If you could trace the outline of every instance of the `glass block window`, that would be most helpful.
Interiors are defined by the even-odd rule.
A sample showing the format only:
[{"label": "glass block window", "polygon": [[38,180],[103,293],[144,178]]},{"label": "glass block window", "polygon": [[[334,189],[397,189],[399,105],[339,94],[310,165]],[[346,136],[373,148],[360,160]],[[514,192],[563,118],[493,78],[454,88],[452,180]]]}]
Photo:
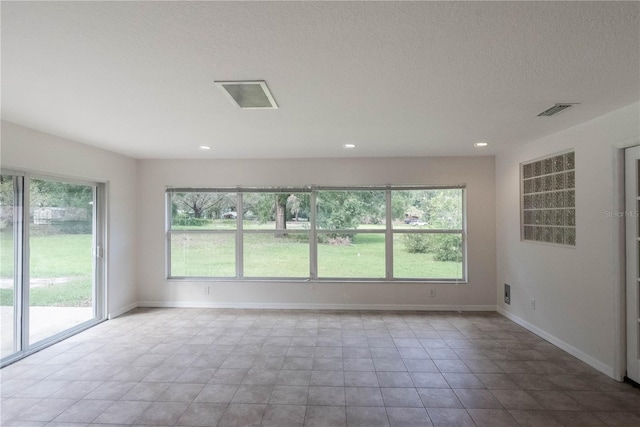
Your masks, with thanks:
[{"label": "glass block window", "polygon": [[522,236],[523,240],[535,241],[556,244],[575,246],[576,238],[575,215],[575,152],[572,151],[521,164],[521,204]]}]

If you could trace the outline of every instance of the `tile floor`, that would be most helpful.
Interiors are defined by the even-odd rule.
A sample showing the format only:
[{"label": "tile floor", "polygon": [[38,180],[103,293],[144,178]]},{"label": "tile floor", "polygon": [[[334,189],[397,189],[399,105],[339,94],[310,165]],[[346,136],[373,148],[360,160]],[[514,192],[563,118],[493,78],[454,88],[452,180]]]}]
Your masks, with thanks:
[{"label": "tile floor", "polygon": [[117,319],[111,320],[1,370],[2,426],[112,426],[116,425],[167,426],[408,426],[598,426],[603,425],[640,426],[640,390],[612,380],[496,313],[339,312],[211,309],[138,309]]}]

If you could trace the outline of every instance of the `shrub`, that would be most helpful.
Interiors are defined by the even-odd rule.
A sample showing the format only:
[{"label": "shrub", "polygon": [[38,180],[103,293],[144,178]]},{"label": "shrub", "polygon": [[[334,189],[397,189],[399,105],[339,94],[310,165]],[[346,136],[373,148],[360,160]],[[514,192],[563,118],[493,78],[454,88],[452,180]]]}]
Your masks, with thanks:
[{"label": "shrub", "polygon": [[192,218],[182,215],[180,215],[174,218],[174,225],[185,226],[205,226],[212,222],[208,219],[202,218]]},{"label": "shrub", "polygon": [[433,252],[433,259],[436,261],[445,261],[462,262],[462,240],[460,235],[456,234],[437,234],[432,236],[431,249],[429,252]]},{"label": "shrub", "polygon": [[429,252],[429,235],[425,234],[404,234],[403,237],[405,248],[409,253],[425,253]]},{"label": "shrub", "polygon": [[343,236],[336,236],[334,237],[328,237],[326,241],[327,244],[335,246],[347,246],[351,245],[351,238],[347,236],[341,237]]},{"label": "shrub", "polygon": [[456,234],[404,234],[403,237],[405,248],[409,253],[432,253],[434,261],[443,261],[462,262],[462,240],[460,235]]}]

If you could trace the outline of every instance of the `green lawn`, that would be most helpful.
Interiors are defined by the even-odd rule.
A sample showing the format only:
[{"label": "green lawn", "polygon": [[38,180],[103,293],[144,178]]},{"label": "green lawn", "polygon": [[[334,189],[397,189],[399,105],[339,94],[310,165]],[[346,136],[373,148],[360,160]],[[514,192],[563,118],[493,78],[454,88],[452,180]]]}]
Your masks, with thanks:
[{"label": "green lawn", "polygon": [[[63,235],[33,236],[30,240],[30,274],[35,286],[30,289],[30,306],[91,306],[92,294],[92,259],[91,252],[92,236],[85,234],[67,234]],[[0,279],[11,279],[13,275],[13,239],[10,231],[2,231],[0,235]],[[13,289],[1,288],[0,293],[0,305],[13,305]],[[63,283],[53,283],[62,279]]]},{"label": "green lawn", "polygon": [[[244,277],[309,277],[309,245],[302,237],[293,233],[284,238],[266,234],[255,234],[245,233],[244,238]],[[204,276],[233,277],[235,273],[235,234],[198,234],[174,233],[172,239],[172,277]],[[318,277],[385,278],[385,234],[360,234],[355,236],[351,245],[332,245],[324,243],[318,245]],[[453,279],[462,277],[462,262],[434,262],[432,254],[407,253],[401,240],[401,236],[397,236],[394,245],[394,277],[399,278],[444,278]]]},{"label": "green lawn", "polygon": [[[91,235],[65,235],[35,236],[31,238],[31,276],[36,285],[30,290],[30,303],[35,306],[90,306],[92,297],[92,282]],[[309,277],[309,247],[305,234],[290,233],[287,237],[275,237],[269,234],[257,234],[245,233],[244,238],[244,277]],[[172,276],[202,276],[235,277],[235,233],[225,234],[201,234],[173,233],[172,248]],[[318,245],[318,277],[385,278],[385,234],[357,234],[350,245],[332,245],[324,243]],[[462,277],[462,264],[458,262],[435,262],[431,254],[407,253],[398,234],[394,242],[394,277],[399,278],[448,278],[453,279]],[[0,278],[6,280],[13,276],[13,244],[11,232],[0,232]],[[13,290],[4,288],[0,290],[0,305],[13,305]],[[54,283],[54,279],[64,278],[64,283]]]}]

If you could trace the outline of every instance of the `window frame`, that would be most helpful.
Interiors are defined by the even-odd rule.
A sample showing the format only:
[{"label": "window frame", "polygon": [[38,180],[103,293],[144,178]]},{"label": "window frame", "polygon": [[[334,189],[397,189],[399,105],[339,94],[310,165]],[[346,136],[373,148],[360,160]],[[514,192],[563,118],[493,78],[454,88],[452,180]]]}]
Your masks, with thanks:
[{"label": "window frame", "polygon": [[[339,283],[346,282],[360,283],[383,282],[406,283],[441,283],[468,284],[466,183],[455,185],[406,185],[360,186],[250,187],[175,187],[167,186],[165,190],[165,278],[170,281],[253,282]],[[309,238],[309,276],[299,277],[244,276],[244,235],[259,234],[276,234],[270,229],[244,229],[243,194],[255,192],[266,193],[308,193],[310,197],[309,230],[287,229],[287,233],[298,234],[307,234]],[[416,278],[395,278],[393,272],[393,249],[395,234],[460,234],[462,247],[461,278],[420,277]],[[385,234],[385,277],[318,277],[318,235],[331,232],[361,234]],[[171,271],[171,233],[235,234],[235,251],[236,273],[235,277],[204,276],[172,276]],[[461,190],[462,229],[415,229],[393,228],[392,191],[429,190],[445,190],[454,189]],[[385,196],[385,229],[319,229],[316,222],[318,191],[383,191]],[[236,202],[236,229],[182,230],[172,230],[172,194],[186,192],[235,193],[237,197]]]}]

